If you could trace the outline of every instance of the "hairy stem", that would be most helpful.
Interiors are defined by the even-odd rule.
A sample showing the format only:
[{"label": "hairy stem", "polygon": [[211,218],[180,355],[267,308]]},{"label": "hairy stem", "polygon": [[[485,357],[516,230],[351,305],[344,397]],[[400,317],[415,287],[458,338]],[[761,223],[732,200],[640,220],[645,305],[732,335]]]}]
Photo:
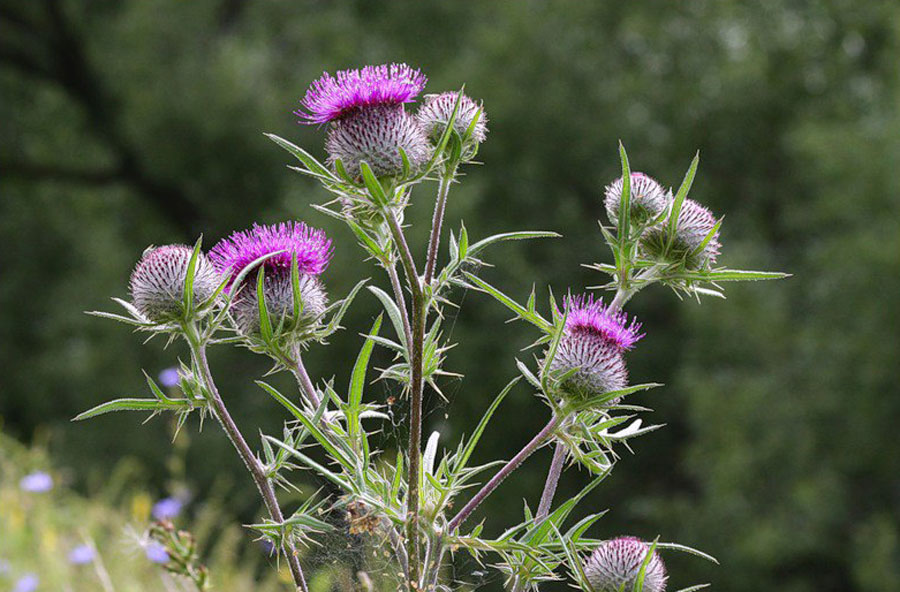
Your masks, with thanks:
[{"label": "hairy stem", "polygon": [[409,286],[412,293],[412,338],[410,344],[411,379],[410,384],[410,428],[408,450],[409,462],[407,480],[407,517],[406,540],[409,565],[409,580],[411,585],[419,580],[420,564],[418,523],[419,513],[419,478],[421,451],[423,376],[423,351],[425,327],[425,305],[422,287],[413,258],[402,230],[393,210],[387,210],[385,214],[390,228],[393,240],[399,252]]},{"label": "hairy stem", "polygon": [[537,511],[535,517],[535,522],[539,522],[543,520],[548,516],[557,487],[560,478],[562,473],[566,454],[566,447],[562,442],[558,442],[555,448],[548,474]]},{"label": "hairy stem", "polygon": [[[213,413],[237,451],[253,479],[268,511],[272,520],[280,524],[285,521],[271,483],[267,477],[261,464],[250,448],[227,409],[212,377],[204,345],[200,341],[194,327],[188,327],[186,331],[192,355],[201,372],[203,380],[209,392],[209,400]],[[293,542],[285,538],[282,544],[296,588],[301,592],[308,592],[308,588]]]},{"label": "hairy stem", "polygon": [[441,233],[442,223],[444,216],[449,189],[455,174],[455,170],[446,171],[441,177],[433,217],[426,263],[424,273],[423,285],[428,286],[432,281],[439,249]]},{"label": "hairy stem", "polygon": [[314,409],[318,409],[321,403],[316,391],[315,387],[304,365],[299,347],[295,347],[293,352],[292,371],[296,378],[301,391],[304,396]]},{"label": "hairy stem", "polygon": [[448,524],[448,531],[455,531],[484,500],[498,487],[503,480],[524,462],[536,449],[542,445],[553,432],[559,422],[559,417],[554,415],[544,428],[509,461],[494,476],[459,512]]}]

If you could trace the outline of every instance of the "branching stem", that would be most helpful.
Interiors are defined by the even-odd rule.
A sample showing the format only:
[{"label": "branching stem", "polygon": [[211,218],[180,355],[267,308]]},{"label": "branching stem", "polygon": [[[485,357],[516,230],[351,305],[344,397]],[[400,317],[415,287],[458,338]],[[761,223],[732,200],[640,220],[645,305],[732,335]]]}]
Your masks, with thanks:
[{"label": "branching stem", "polygon": [[[213,413],[237,451],[253,479],[268,511],[272,520],[281,525],[285,522],[273,488],[261,464],[250,448],[228,411],[213,379],[206,354],[205,346],[200,340],[195,327],[186,324],[185,331],[192,355],[202,375],[202,379],[209,393],[209,400]],[[286,536],[281,543],[298,592],[308,592],[308,588],[293,542]]]},{"label": "branching stem", "polygon": [[475,495],[448,524],[448,531],[455,531],[486,498],[500,485],[504,479],[516,469],[551,436],[559,422],[559,417],[555,415],[542,430],[496,473],[492,479],[481,488]]},{"label": "branching stem", "polygon": [[410,359],[411,369],[410,392],[410,429],[408,449],[409,462],[407,480],[407,519],[406,538],[410,583],[418,582],[420,570],[419,536],[418,529],[419,507],[419,480],[421,448],[423,377],[423,352],[426,310],[422,285],[413,259],[401,227],[393,210],[387,209],[385,213],[394,243],[398,249],[412,295],[412,338],[410,342]]}]

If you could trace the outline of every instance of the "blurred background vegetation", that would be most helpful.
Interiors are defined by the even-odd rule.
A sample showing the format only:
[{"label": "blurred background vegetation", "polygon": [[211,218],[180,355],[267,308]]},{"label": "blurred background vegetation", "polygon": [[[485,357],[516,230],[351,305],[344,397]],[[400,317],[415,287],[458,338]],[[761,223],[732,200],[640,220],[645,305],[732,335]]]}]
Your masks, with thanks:
[{"label": "blurred background vegetation", "polygon": [[[111,307],[109,296],[124,297],[131,268],[146,245],[205,239],[206,245],[249,224],[299,218],[326,229],[338,244],[325,280],[336,297],[365,276],[384,282],[345,229],[308,207],[328,197],[317,185],[285,169],[288,157],[261,134],[273,131],[321,155],[324,130],[297,125],[291,113],[309,82],[323,71],[400,60],[425,69],[431,93],[461,87],[484,101],[492,132],[463,183],[450,194],[449,227],[464,219],[472,238],[512,229],[557,229],[562,240],[505,246],[491,253],[487,279],[515,296],[548,284],[558,293],[599,283],[601,278],[578,264],[608,260],[595,220],[602,217],[602,186],[618,175],[617,140],[623,139],[634,167],[676,186],[697,148],[702,160],[692,196],[724,216],[722,262],[731,267],[788,271],[790,281],[728,286],[728,301],[682,302],[660,288],[640,294],[628,308],[641,318],[648,336],[628,358],[634,382],[666,382],[643,400],[666,428],[640,440],[590,502],[592,511],[611,507],[596,536],[629,534],[690,544],[718,556],[721,568],[689,557],[667,557],[675,587],[707,581],[727,591],[838,592],[900,590],[900,462],[895,431],[900,414],[900,198],[900,11],[895,1],[806,0],[748,3],[731,0],[614,2],[411,2],[9,0],[0,5],[0,426],[5,434],[46,450],[77,493],[98,492],[122,458],[130,461],[129,485],[157,497],[173,493],[168,421],[118,415],[71,425],[73,415],[112,396],[147,394],[140,369],[154,375],[186,354],[81,313]],[[449,403],[431,395],[426,429],[440,429],[444,445],[453,445],[515,371],[513,359],[535,337],[481,294],[458,294],[464,305],[452,322],[449,368],[467,376],[444,384]],[[181,480],[201,500],[225,479],[230,486],[227,507],[235,522],[254,518],[258,505],[250,482],[223,436],[210,427],[189,437]],[[283,413],[252,382],[268,365],[245,351],[220,351],[211,362],[245,432],[278,432]],[[308,354],[313,374],[346,385],[349,366],[379,305],[364,294],[331,344]],[[522,391],[504,402],[506,419],[494,423],[479,460],[512,455],[543,423],[542,405]],[[520,517],[523,497],[536,504],[550,455],[544,450],[507,482],[480,512],[492,533]],[[415,196],[408,219],[422,246],[433,197],[425,186]],[[585,483],[587,475],[570,470],[560,487],[563,496]],[[407,408],[401,400],[392,407],[400,436]],[[386,384],[371,390],[384,400],[396,393]]]}]

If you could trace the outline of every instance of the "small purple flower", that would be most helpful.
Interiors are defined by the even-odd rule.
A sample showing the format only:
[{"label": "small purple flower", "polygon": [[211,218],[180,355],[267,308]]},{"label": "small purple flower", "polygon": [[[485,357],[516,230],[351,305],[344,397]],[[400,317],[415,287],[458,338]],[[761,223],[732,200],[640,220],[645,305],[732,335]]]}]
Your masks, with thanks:
[{"label": "small purple flower", "polygon": [[170,367],[161,371],[158,376],[158,379],[161,385],[165,388],[173,388],[179,385],[180,378],[178,368],[174,367]]},{"label": "small purple flower", "polygon": [[19,578],[16,582],[13,588],[13,592],[34,592],[38,588],[40,581],[37,575],[33,573],[27,573]]},{"label": "small purple flower", "polygon": [[154,563],[162,564],[170,562],[170,557],[165,547],[161,544],[154,541],[150,541],[145,545],[144,550],[146,558]]},{"label": "small purple flower", "polygon": [[178,498],[168,497],[160,500],[155,503],[152,509],[152,516],[157,520],[171,520],[178,516],[181,512],[183,504]]},{"label": "small purple flower", "polygon": [[269,271],[281,272],[285,275],[290,276],[292,257],[296,253],[298,269],[301,274],[316,275],[321,274],[327,267],[332,256],[332,242],[322,230],[314,229],[301,222],[286,222],[268,226],[254,224],[251,229],[234,233],[214,246],[210,253],[210,259],[219,271],[230,276],[229,287],[244,268],[260,257],[274,252],[285,251],[269,258],[264,263],[268,276]]},{"label": "small purple flower", "polygon": [[384,105],[397,105],[412,102],[425,86],[427,79],[421,72],[406,65],[393,63],[389,65],[367,66],[361,69],[350,69],[337,72],[336,76],[332,76],[326,72],[317,80],[312,83],[301,103],[303,109],[295,111],[295,115],[301,118],[303,123],[318,124],[325,123],[339,119],[361,107]]},{"label": "small purple flower", "polygon": [[9,573],[10,569],[10,564],[7,560],[3,559],[0,559],[0,576],[4,576]]},{"label": "small purple flower", "polygon": [[27,475],[21,479],[19,485],[21,490],[31,493],[44,493],[50,491],[53,487],[53,479],[47,472],[37,471]]},{"label": "small purple flower", "polygon": [[74,565],[84,565],[93,562],[96,556],[94,548],[89,545],[80,545],[71,550],[68,555],[68,562]]},{"label": "small purple flower", "polygon": [[[629,591],[633,589],[647,554],[651,546],[634,537],[619,537],[604,542],[591,554],[585,562],[583,570],[593,592],[618,592],[622,590]],[[663,592],[666,586],[667,578],[665,566],[655,550],[644,571],[643,592]]]},{"label": "small purple flower", "polygon": [[[189,264],[193,253],[193,248],[185,245],[168,245],[160,247],[151,247],[146,250],[132,273],[129,284],[130,291],[136,308],[152,321],[161,322],[168,321],[183,313],[184,305],[184,286]],[[194,303],[198,305],[212,297],[221,282],[221,278],[204,254],[200,252],[196,264],[195,277],[193,285]]]}]

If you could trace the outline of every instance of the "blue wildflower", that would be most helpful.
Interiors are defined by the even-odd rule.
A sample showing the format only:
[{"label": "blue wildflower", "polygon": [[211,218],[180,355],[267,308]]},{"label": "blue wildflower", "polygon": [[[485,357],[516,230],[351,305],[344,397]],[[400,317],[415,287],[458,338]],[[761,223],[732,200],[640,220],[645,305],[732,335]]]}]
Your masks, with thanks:
[{"label": "blue wildflower", "polygon": [[164,546],[156,542],[148,542],[144,549],[146,557],[152,562],[160,564],[168,563],[170,559],[169,555]]},{"label": "blue wildflower", "polygon": [[173,388],[179,385],[179,375],[177,367],[170,367],[161,371],[158,376],[158,379],[161,385],[165,388]]},{"label": "blue wildflower", "polygon": [[157,501],[152,508],[152,515],[157,520],[170,520],[178,516],[182,509],[183,504],[178,498],[168,497]]},{"label": "blue wildflower", "polygon": [[42,493],[50,491],[53,487],[53,479],[49,474],[41,471],[37,471],[27,475],[20,480],[19,486],[24,491],[32,493]]},{"label": "blue wildflower", "polygon": [[39,579],[37,575],[32,573],[27,573],[18,579],[14,585],[13,592],[33,592],[38,589]]},{"label": "blue wildflower", "polygon": [[95,558],[96,554],[94,548],[89,545],[80,545],[71,550],[68,555],[68,562],[74,565],[83,565],[91,563]]}]

